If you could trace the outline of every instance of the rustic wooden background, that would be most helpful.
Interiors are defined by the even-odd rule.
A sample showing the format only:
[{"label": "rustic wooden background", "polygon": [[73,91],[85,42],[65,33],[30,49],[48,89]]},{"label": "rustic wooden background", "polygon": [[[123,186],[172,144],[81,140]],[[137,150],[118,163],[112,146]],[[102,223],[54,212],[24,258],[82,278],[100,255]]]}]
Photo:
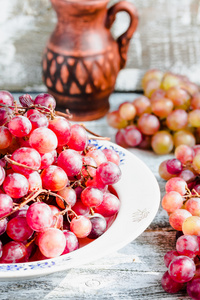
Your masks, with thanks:
[{"label": "rustic wooden background", "polygon": [[[200,85],[200,0],[129,0],[134,4],[138,11],[139,15],[139,26],[131,41],[126,68],[120,72],[116,84],[116,91],[130,91],[141,90],[140,80],[144,72],[150,68],[158,68],[162,70],[168,70],[186,75],[193,81]],[[43,49],[50,34],[54,28],[57,20],[55,13],[51,7],[50,0],[0,0],[0,89],[7,89],[11,91],[20,91],[24,90],[41,91],[45,90],[41,77],[41,58]],[[119,13],[112,29],[115,38],[128,27],[129,18],[126,13]],[[119,0],[111,0],[109,6],[118,1]]]}]

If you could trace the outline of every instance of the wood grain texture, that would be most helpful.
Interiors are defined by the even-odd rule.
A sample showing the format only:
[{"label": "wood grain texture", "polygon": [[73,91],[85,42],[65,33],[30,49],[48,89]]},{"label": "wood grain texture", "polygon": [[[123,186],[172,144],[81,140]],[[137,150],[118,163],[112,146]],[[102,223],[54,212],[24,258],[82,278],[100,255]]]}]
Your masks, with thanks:
[{"label": "wood grain texture", "polygon": [[[34,300],[38,299],[51,300],[61,300],[65,299],[72,300],[84,299],[91,300],[156,300],[160,299],[177,300],[189,300],[184,291],[177,294],[168,294],[164,292],[161,286],[160,281],[163,274],[166,270],[163,259],[164,254],[169,250],[174,249],[175,243],[175,231],[169,226],[168,217],[161,206],[155,218],[148,228],[135,240],[130,243],[122,249],[89,264],[74,268],[66,271],[28,280],[12,281],[0,282],[0,300],[6,300],[10,299],[21,300],[29,299]],[[164,195],[165,181],[160,178],[158,174],[159,163],[173,155],[158,156],[149,151],[134,149],[128,150],[138,157],[148,166],[155,176],[159,184],[161,191],[161,197]],[[109,136],[114,142],[115,130],[108,126],[105,117],[97,121],[84,122],[86,126],[93,131],[104,136]],[[126,100],[132,100],[138,96],[135,94],[111,94],[110,102],[112,111],[119,106],[118,105]],[[18,94],[15,94],[15,99],[18,99]]]},{"label": "wood grain texture", "polygon": [[[130,0],[129,2],[133,3],[137,9],[139,14],[139,26],[130,43],[126,67],[119,73],[115,87],[116,91],[132,91],[141,89],[141,78],[146,70],[150,68],[158,68],[162,70],[168,70],[186,75],[193,81],[200,85],[200,4],[198,0],[189,0],[185,1],[173,0],[166,1],[162,0]],[[0,89],[17,90],[45,90],[42,80],[41,71],[41,63],[42,53],[48,39],[56,24],[56,16],[52,8],[49,0],[39,0],[35,1],[31,0],[11,0],[13,1],[0,0]],[[129,18],[127,14],[122,12],[118,14],[112,29],[113,36],[117,38],[127,27],[129,22]],[[118,1],[111,0],[109,6]]]}]

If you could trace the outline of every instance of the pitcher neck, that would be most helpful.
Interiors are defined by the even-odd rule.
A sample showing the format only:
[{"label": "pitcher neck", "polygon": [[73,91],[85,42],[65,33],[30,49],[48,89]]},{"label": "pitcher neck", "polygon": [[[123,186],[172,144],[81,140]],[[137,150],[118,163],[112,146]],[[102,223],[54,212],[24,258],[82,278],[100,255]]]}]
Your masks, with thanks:
[{"label": "pitcher neck", "polygon": [[58,21],[61,22],[67,23],[72,19],[77,18],[77,22],[79,17],[80,18],[84,18],[85,20],[89,20],[92,18],[98,18],[98,22],[100,19],[104,20],[104,18],[109,0],[51,0],[52,5],[57,14]]}]

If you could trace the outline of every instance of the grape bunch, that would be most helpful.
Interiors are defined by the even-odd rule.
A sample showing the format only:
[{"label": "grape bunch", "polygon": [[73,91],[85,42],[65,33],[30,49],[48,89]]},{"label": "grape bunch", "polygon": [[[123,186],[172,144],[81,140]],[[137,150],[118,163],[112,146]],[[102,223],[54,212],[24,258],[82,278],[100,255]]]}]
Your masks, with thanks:
[{"label": "grape bunch", "polygon": [[200,143],[200,88],[186,77],[169,72],[163,72],[155,69],[147,71],[142,79],[142,85],[144,93],[133,101],[126,101],[120,104],[117,110],[107,113],[107,123],[117,130],[115,137],[116,143],[125,148],[132,147],[138,147],[142,149],[151,149],[157,154],[168,154],[179,145],[184,144],[190,146]]},{"label": "grape bunch", "polygon": [[168,213],[170,226],[177,231],[176,236],[176,249],[170,251],[165,254],[164,259],[165,264],[168,269],[162,278],[161,282],[163,289],[169,293],[175,293],[182,289],[186,286],[188,295],[193,299],[200,299],[200,145],[196,145],[192,147],[185,145],[179,145],[175,150],[174,155],[175,157],[162,161],[159,167],[159,175],[166,181],[165,190],[166,192],[161,201],[163,209]]},{"label": "grape bunch", "polygon": [[120,208],[120,201],[117,194],[112,185],[120,180],[121,172],[119,165],[120,159],[118,153],[111,149],[99,149],[92,144],[90,140],[95,139],[94,134],[89,136],[90,131],[83,125],[71,124],[69,120],[70,114],[55,111],[56,101],[50,94],[38,94],[34,100],[29,94],[21,95],[18,102],[14,101],[13,95],[7,91],[0,91],[0,263],[17,263],[57,257],[78,249],[84,238],[86,243],[100,237],[107,229],[109,223],[113,221]]}]

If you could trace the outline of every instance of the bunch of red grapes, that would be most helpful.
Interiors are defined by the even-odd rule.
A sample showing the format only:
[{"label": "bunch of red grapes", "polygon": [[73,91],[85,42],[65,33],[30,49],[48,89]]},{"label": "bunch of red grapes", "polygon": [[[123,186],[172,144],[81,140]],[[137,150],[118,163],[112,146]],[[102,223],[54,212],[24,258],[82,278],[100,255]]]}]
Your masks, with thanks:
[{"label": "bunch of red grapes", "polygon": [[184,144],[190,146],[200,143],[200,88],[186,77],[169,72],[164,73],[159,70],[148,70],[145,74],[142,80],[142,86],[145,93],[138,97],[132,102],[126,101],[121,104],[118,109],[107,114],[107,122],[112,127],[118,129],[115,137],[116,143],[125,148],[132,147],[137,147],[152,150],[157,154],[168,154],[179,145]]},{"label": "bunch of red grapes", "polygon": [[40,260],[59,256],[78,249],[83,239],[91,241],[102,235],[107,229],[109,222],[115,218],[120,206],[120,201],[112,185],[120,179],[121,171],[119,167],[120,157],[113,149],[99,149],[91,144],[87,128],[78,124],[71,124],[69,120],[69,114],[63,114],[55,111],[56,101],[50,94],[39,94],[34,100],[28,93],[19,97],[19,105],[14,100],[13,95],[6,91],[0,91],[0,232],[0,263],[14,263]]},{"label": "bunch of red grapes", "polygon": [[159,173],[162,178],[167,181],[165,187],[166,192],[162,200],[162,206],[169,216],[169,222],[173,229],[177,230],[176,239],[176,249],[170,251],[165,254],[164,259],[165,264],[168,269],[162,278],[162,282],[163,289],[169,293],[175,293],[185,288],[186,287],[188,295],[193,299],[200,299],[200,145],[196,145],[192,147],[185,145],[179,145],[174,152],[175,157],[170,159],[164,160],[159,167]]}]

